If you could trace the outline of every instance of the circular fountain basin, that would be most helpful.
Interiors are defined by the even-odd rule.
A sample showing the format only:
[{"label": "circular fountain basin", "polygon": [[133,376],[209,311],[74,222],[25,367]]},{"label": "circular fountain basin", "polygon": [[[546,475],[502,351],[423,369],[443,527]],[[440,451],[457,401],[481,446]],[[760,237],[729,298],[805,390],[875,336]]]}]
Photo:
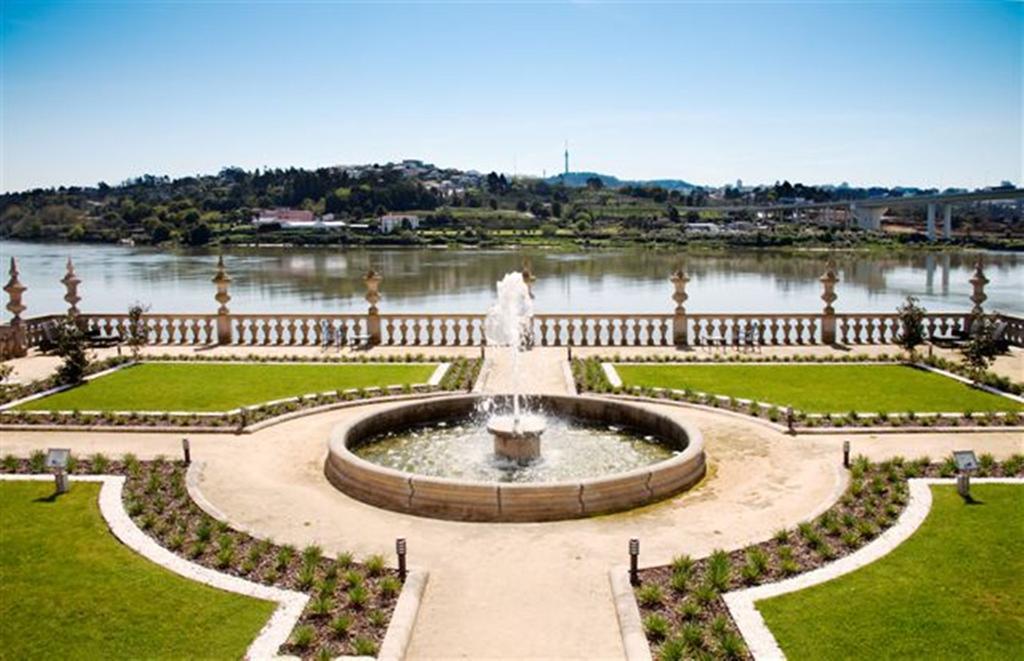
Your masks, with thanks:
[{"label": "circular fountain basin", "polygon": [[[336,488],[362,501],[391,510],[425,516],[466,521],[546,521],[582,517],[630,509],[677,494],[699,481],[706,471],[703,444],[699,431],[675,415],[666,415],[629,402],[592,397],[551,396],[531,398],[531,403],[544,412],[548,425],[540,458],[525,465],[502,460],[486,447],[491,435],[483,421],[473,422],[474,430],[469,435],[431,437],[432,432],[472,420],[484,398],[476,395],[458,395],[390,406],[335,427],[331,435],[324,473]],[[388,439],[429,429],[416,440],[414,460],[398,464],[404,469],[384,465]],[[629,449],[615,448],[612,461],[602,461],[602,450],[616,443],[628,443]],[[625,457],[633,468],[615,471]]]}]

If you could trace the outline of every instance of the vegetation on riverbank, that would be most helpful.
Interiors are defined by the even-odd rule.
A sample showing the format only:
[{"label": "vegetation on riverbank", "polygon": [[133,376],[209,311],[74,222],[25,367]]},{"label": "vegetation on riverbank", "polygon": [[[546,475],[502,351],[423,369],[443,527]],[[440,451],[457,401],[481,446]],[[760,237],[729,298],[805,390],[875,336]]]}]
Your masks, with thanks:
[{"label": "vegetation on riverbank", "polygon": [[275,609],[275,604],[221,591],[180,577],[148,561],[117,541],[108,529],[97,508],[99,484],[75,483],[68,493],[54,498],[52,481],[38,482],[0,482],[0,521],[4,522],[0,543],[0,580],[5,598],[0,599],[0,648],[5,658],[240,658]]}]

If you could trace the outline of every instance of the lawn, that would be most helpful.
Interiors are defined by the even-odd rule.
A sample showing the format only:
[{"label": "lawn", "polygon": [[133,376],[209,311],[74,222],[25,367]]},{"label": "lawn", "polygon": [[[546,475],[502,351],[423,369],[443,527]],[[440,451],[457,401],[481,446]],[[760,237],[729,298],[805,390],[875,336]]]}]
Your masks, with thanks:
[{"label": "lawn", "polygon": [[792,659],[875,659],[879,658],[976,659],[1019,659],[1024,645],[1024,557],[1019,551],[1024,535],[1024,487],[1012,485],[974,485],[971,493],[980,503],[968,506],[959,498],[953,486],[933,487],[934,506],[920,530],[886,557],[843,577],[799,592],[759,602],[757,606],[786,655]]},{"label": "lawn", "polygon": [[988,393],[947,377],[903,365],[677,365],[621,364],[615,366],[625,386],[645,386],[693,390],[786,406],[810,413],[846,413],[850,411],[894,413],[903,412],[961,412],[1018,411],[1024,409],[1022,405],[1009,399]]},{"label": "lawn", "polygon": [[0,636],[0,659],[205,658],[240,658],[273,611],[275,604],[217,590],[182,578],[152,563],[120,544],[107,528],[97,505],[100,484],[73,483],[68,493],[52,501],[53,482],[0,482]]},{"label": "lawn", "polygon": [[427,383],[437,364],[343,364],[173,363],[142,363],[87,382],[78,387],[20,405],[21,410],[176,411],[204,412],[221,411],[304,394],[352,388]]}]

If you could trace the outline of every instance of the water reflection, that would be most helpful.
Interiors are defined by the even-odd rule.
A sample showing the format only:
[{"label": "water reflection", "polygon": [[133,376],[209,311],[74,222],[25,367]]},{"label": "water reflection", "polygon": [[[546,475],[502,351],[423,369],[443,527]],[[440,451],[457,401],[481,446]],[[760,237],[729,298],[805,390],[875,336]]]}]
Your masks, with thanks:
[{"label": "water reflection", "polygon": [[[797,255],[758,251],[732,251],[700,256],[638,250],[600,252],[558,253],[470,250],[349,250],[306,248],[232,249],[224,254],[232,280],[230,309],[241,312],[364,311],[362,275],[370,266],[384,273],[382,312],[484,312],[493,298],[494,284],[506,272],[519,268],[523,255],[531,258],[538,279],[535,289],[537,311],[667,312],[672,309],[669,273],[681,261],[690,275],[688,310],[695,312],[768,311],[814,312],[821,309],[819,278],[826,255],[810,253]],[[163,311],[214,311],[214,255],[209,251],[165,251],[133,247],[0,242],[4,264],[13,255],[19,259],[29,316],[65,310],[61,282],[66,258],[72,256],[81,279],[82,309],[90,311],[122,311],[136,299]],[[893,309],[908,294],[920,297],[926,307],[936,310],[959,310],[968,307],[974,253],[962,253],[839,256],[838,311],[880,311]],[[988,307],[1018,313],[1024,311],[1020,289],[1024,276],[1024,257],[1010,253],[987,253]]]}]

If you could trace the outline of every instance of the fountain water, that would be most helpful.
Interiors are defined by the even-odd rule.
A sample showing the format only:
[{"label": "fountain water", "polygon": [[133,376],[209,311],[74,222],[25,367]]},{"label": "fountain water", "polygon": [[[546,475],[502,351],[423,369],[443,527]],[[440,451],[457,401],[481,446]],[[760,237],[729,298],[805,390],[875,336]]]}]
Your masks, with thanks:
[{"label": "fountain water", "polygon": [[513,377],[512,414],[494,415],[488,420],[487,429],[493,435],[495,455],[522,463],[537,459],[540,454],[540,437],[546,427],[542,416],[522,412],[522,404],[519,362],[520,353],[524,351],[532,316],[532,300],[528,286],[521,272],[512,272],[505,275],[497,284],[497,300],[487,313],[485,324],[485,336],[489,346],[508,347]]}]

